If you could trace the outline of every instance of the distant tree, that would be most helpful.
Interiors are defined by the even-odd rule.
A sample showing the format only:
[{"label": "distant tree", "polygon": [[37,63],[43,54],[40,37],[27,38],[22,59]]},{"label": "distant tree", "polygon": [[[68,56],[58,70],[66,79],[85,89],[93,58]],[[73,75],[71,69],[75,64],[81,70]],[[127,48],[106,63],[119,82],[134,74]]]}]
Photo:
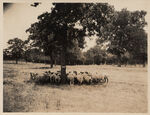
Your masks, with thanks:
[{"label": "distant tree", "polygon": [[108,64],[112,64],[110,65],[115,64],[116,64],[117,58],[117,56],[111,53],[107,52],[106,55],[105,60],[107,65]]},{"label": "distant tree", "polygon": [[16,65],[18,62],[18,58],[19,60],[22,56],[24,49],[23,51],[24,43],[21,39],[17,38],[13,38],[15,39],[10,39],[8,42],[9,45],[11,45],[7,48],[9,49],[12,56],[16,61]]},{"label": "distant tree", "polygon": [[38,63],[42,63],[43,61],[43,63],[47,61],[47,58],[45,61],[43,57],[44,56],[43,52],[40,52],[42,51],[38,48],[32,48],[26,52],[28,56],[26,59],[28,59],[26,60],[32,62],[36,63],[34,62]]},{"label": "distant tree", "polygon": [[99,64],[97,65],[101,64],[104,64],[106,61],[105,57],[106,59],[106,52],[103,48],[102,50],[102,47],[97,45],[91,48],[86,52],[85,52],[84,56],[85,55],[87,62],[87,63],[92,64]]},{"label": "distant tree", "polygon": [[23,49],[24,51],[22,55],[24,56],[22,56],[25,60],[27,64],[27,60],[28,61],[30,57],[29,56],[33,47],[32,46],[29,40],[24,40],[26,41],[22,41],[24,42],[23,45],[24,45]]},{"label": "distant tree", "polygon": [[[105,28],[102,28],[103,34],[102,32],[102,37],[98,39],[97,43],[101,43],[105,41],[110,41],[109,47],[108,50],[110,52],[113,54],[117,55],[118,59],[118,66],[121,66],[121,57],[127,52],[134,55],[136,51],[136,54],[138,54],[139,50],[143,50],[141,49],[142,47],[140,46],[144,46],[145,48],[146,39],[147,41],[146,35],[143,28],[144,28],[147,23],[145,22],[145,18],[146,12],[144,11],[137,11],[131,12],[126,9],[122,9],[121,11],[117,11],[114,15],[110,23],[105,26]],[[138,44],[135,42],[139,42]],[[145,42],[143,42],[144,40]],[[142,34],[139,34],[140,33]]]},{"label": "distant tree", "polygon": [[[129,51],[132,56],[132,57],[136,62],[137,64],[137,62],[143,64],[143,67],[145,67],[145,63],[147,62],[147,34],[143,29],[139,29],[139,30],[134,29],[134,30],[132,33],[131,31],[130,38],[131,39],[130,42],[128,44],[127,50]],[[135,30],[137,32],[134,32]]]},{"label": "distant tree", "polygon": [[9,50],[7,48],[3,50],[3,59],[5,60],[10,59],[11,55]]}]

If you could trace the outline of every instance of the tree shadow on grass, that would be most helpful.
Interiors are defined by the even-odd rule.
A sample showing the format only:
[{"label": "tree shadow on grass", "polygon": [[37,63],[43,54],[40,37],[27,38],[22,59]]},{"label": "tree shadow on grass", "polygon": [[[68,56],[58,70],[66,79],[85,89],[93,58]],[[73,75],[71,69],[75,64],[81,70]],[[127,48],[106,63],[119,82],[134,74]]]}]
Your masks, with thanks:
[{"label": "tree shadow on grass", "polygon": [[45,87],[54,89],[65,90],[71,90],[72,87],[71,86],[67,84],[63,85],[62,84],[58,85],[50,84],[46,84],[48,85],[42,85]]},{"label": "tree shadow on grass", "polygon": [[36,67],[34,68],[29,68],[32,69],[54,69],[50,67]]},{"label": "tree shadow on grass", "polygon": [[71,90],[71,86],[68,84],[52,84],[48,83],[44,84],[38,84],[33,82],[27,81],[23,81],[28,84],[29,83],[30,84],[34,84],[34,88],[37,89],[39,88],[37,87],[42,87],[55,89],[66,90]]},{"label": "tree shadow on grass", "polygon": [[7,64],[16,65],[25,65],[25,63],[20,63],[16,64],[15,62],[10,63],[12,62],[9,62],[5,63],[7,62],[3,63],[3,64]]}]

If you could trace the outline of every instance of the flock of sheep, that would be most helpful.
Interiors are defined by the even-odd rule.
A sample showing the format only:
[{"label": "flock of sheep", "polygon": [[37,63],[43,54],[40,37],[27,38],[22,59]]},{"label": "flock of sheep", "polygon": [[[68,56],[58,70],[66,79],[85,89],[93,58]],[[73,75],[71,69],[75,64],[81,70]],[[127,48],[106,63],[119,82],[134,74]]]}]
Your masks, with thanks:
[{"label": "flock of sheep", "polygon": [[[77,71],[75,71],[67,73],[67,84],[73,85],[77,84],[80,85],[85,84],[89,85],[92,84],[96,84],[101,83],[99,84],[108,83],[108,77],[105,75],[98,75],[97,73],[94,75],[90,74],[92,73],[86,72],[81,72],[77,73]],[[30,80],[36,83],[40,84],[44,84],[48,83],[53,84],[57,84],[57,85],[61,84],[61,72],[59,71],[55,72],[47,71],[42,75],[44,76],[40,76],[36,73],[30,73]]]}]

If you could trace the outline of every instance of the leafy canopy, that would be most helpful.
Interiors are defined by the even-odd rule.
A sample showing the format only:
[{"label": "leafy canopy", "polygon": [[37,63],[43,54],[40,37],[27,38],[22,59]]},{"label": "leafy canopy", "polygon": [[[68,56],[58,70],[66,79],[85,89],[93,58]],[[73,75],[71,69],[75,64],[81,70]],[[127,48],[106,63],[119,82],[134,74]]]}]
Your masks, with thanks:
[{"label": "leafy canopy", "polygon": [[8,42],[8,43],[10,46],[9,45],[8,49],[11,53],[12,56],[17,59],[21,57],[23,53],[24,49],[23,51],[24,45],[24,43],[21,39],[17,38],[13,38],[15,39],[10,39]]},{"label": "leafy canopy", "polygon": [[37,17],[39,21],[31,25],[31,27],[26,31],[30,33],[29,39],[33,40],[35,45],[44,48],[45,52],[48,49],[56,49],[56,47],[64,47],[73,48],[74,46],[74,41],[76,41],[76,39],[78,43],[78,47],[83,48],[84,48],[85,40],[84,36],[90,35],[88,36],[94,35],[94,33],[97,33],[100,37],[101,35],[101,29],[104,25],[110,21],[110,19],[113,15],[113,11],[114,11],[113,7],[105,3],[57,3],[53,3],[54,7],[52,9],[51,13],[46,12]]},{"label": "leafy canopy", "polygon": [[145,20],[146,11],[136,11],[132,12],[127,10],[128,9],[122,9],[121,11],[117,11],[115,12],[113,17],[110,24],[109,22],[102,30],[102,37],[97,40],[98,45],[99,44],[108,41],[110,42],[109,46],[109,50],[110,52],[119,56],[127,52],[133,53],[138,52],[139,52],[139,48],[141,51],[146,45],[145,46],[147,39],[146,34],[144,28],[147,24]]}]

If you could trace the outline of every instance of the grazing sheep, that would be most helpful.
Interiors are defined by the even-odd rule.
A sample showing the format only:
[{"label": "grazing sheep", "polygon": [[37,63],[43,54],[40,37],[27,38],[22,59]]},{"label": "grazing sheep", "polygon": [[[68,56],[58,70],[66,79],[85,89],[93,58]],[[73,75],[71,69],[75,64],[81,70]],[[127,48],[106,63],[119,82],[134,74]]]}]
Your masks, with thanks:
[{"label": "grazing sheep", "polygon": [[102,81],[101,79],[102,83],[103,83],[107,82],[108,84],[108,75],[107,74],[103,74],[101,75]]},{"label": "grazing sheep", "polygon": [[57,76],[53,71],[50,78],[50,81],[53,85],[55,82],[55,77]]},{"label": "grazing sheep", "polygon": [[58,75],[55,79],[55,81],[58,85],[59,83],[60,85],[61,79]]},{"label": "grazing sheep", "polygon": [[80,74],[84,74],[84,72],[80,72]]},{"label": "grazing sheep", "polygon": [[84,72],[86,73],[88,77],[86,77],[86,80],[88,84],[91,84],[92,82],[92,74],[88,72]]},{"label": "grazing sheep", "polygon": [[43,79],[43,76],[39,76],[36,72],[36,74],[34,73],[30,73],[31,77],[31,80],[35,82],[35,83],[42,84],[45,82],[45,79]]},{"label": "grazing sheep", "polygon": [[100,79],[97,73],[97,71],[94,75],[93,73],[92,82],[94,84],[96,84],[100,82]]},{"label": "grazing sheep", "polygon": [[87,80],[88,78],[87,79],[88,75],[84,72],[80,72],[80,76],[81,75],[83,80],[82,81],[83,84],[87,84],[86,78]]},{"label": "grazing sheep", "polygon": [[55,83],[59,84],[61,80],[60,74],[57,73],[57,75],[56,73],[54,78],[56,79],[54,79]]},{"label": "grazing sheep", "polygon": [[61,71],[57,71],[56,74],[59,76],[61,76]]},{"label": "grazing sheep", "polygon": [[85,72],[85,74],[90,74],[87,72]]},{"label": "grazing sheep", "polygon": [[73,71],[73,74],[77,75],[78,74],[77,71]]},{"label": "grazing sheep", "polygon": [[74,84],[79,84],[79,81],[77,77],[78,74],[77,71],[73,71],[71,74],[73,75],[74,80]]},{"label": "grazing sheep", "polygon": [[84,79],[83,80],[83,75],[82,74],[78,74],[76,78],[77,78],[77,81],[80,86],[82,84]]},{"label": "grazing sheep", "polygon": [[92,82],[92,77],[87,75],[88,76],[84,76],[84,80],[86,84],[91,84]]},{"label": "grazing sheep", "polygon": [[108,77],[105,75],[102,81],[102,83],[108,83]]},{"label": "grazing sheep", "polygon": [[100,79],[100,82],[103,83],[107,82],[108,84],[108,77],[106,76],[109,76],[105,74],[101,74],[100,77],[101,81]]},{"label": "grazing sheep", "polygon": [[68,80],[70,85],[74,85],[74,79],[75,75],[72,73],[68,73],[70,74],[67,74]]},{"label": "grazing sheep", "polygon": [[57,73],[61,73],[61,71],[57,71]]},{"label": "grazing sheep", "polygon": [[52,74],[50,71],[47,71],[45,72],[43,77],[46,77],[44,79],[48,80],[45,82],[50,83],[51,82],[51,78]]},{"label": "grazing sheep", "polygon": [[49,76],[50,77],[52,73],[50,71],[46,71],[44,74],[44,76]]},{"label": "grazing sheep", "polygon": [[31,81],[35,81],[37,79],[38,75],[37,73],[30,73],[30,79]]},{"label": "grazing sheep", "polygon": [[[59,84],[61,80],[60,75],[61,77],[61,75],[60,71],[57,71],[57,73],[51,72],[49,71],[44,73],[45,79],[46,77],[49,82],[54,84],[55,83]],[[48,80],[48,78],[49,78],[49,79]]]}]

